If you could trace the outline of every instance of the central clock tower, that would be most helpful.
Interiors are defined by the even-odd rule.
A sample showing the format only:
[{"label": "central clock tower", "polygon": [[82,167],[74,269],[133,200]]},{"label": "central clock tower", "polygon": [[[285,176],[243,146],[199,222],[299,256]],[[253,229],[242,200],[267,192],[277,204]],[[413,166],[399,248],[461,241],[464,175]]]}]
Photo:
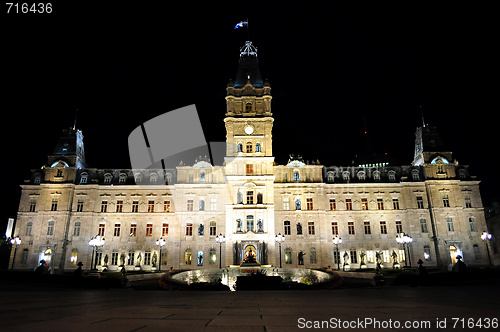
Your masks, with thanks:
[{"label": "central clock tower", "polygon": [[263,81],[259,69],[257,55],[257,48],[248,40],[240,50],[239,68],[235,80],[228,83],[226,101],[227,108],[224,121],[226,130],[226,150],[225,165],[226,179],[231,192],[230,202],[226,205],[226,234],[230,235],[233,245],[233,264],[239,264],[244,258],[245,248],[250,245],[256,248],[257,259],[261,264],[274,263],[268,261],[268,251],[274,250],[274,177],[273,173],[274,159],[272,151],[272,135],[273,119],[271,111],[271,88],[268,81]]}]

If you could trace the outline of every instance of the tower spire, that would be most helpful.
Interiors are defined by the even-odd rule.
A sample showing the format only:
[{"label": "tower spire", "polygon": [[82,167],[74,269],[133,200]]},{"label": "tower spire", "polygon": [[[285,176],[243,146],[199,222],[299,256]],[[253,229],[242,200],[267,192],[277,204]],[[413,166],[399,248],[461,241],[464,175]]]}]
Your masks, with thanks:
[{"label": "tower spire", "polygon": [[422,105],[419,106],[422,120],[423,127],[424,127],[425,129],[426,125],[424,118],[422,107]]}]

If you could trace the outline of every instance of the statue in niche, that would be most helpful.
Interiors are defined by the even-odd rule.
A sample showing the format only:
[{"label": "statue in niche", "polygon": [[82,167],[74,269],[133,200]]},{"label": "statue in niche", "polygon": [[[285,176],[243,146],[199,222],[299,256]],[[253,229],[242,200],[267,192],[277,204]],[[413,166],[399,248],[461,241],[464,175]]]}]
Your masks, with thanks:
[{"label": "statue in niche", "polygon": [[236,221],[237,227],[237,232],[242,232],[242,221],[241,219],[237,219]]},{"label": "statue in niche", "polygon": [[297,223],[297,235],[302,235],[302,225],[299,223]]},{"label": "statue in niche", "polygon": [[154,252],[152,259],[152,266],[155,267],[156,267],[158,257],[157,256],[156,252]]},{"label": "statue in niche", "polygon": [[203,234],[204,236],[204,225],[201,223],[200,222],[198,229],[198,235],[202,236]]},{"label": "statue in niche", "polygon": [[301,250],[298,254],[298,265],[304,265],[304,255],[305,255]]},{"label": "statue in niche", "polygon": [[258,219],[257,223],[258,231],[259,232],[264,232],[263,227],[263,221],[262,219]]},{"label": "statue in niche", "polygon": [[362,252],[360,255],[360,265],[366,265],[365,262],[366,255],[365,252]]},{"label": "statue in niche", "polygon": [[137,262],[136,266],[141,266],[142,257],[141,253],[138,253],[136,261]]},{"label": "statue in niche", "polygon": [[345,266],[348,266],[349,264],[349,255],[347,251],[346,251],[343,256],[343,269],[345,272]]}]

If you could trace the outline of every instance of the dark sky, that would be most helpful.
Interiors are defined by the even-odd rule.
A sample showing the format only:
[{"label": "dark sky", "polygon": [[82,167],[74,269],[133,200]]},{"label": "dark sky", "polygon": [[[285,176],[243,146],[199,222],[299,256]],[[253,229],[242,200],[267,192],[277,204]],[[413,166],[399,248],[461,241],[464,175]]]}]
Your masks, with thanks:
[{"label": "dark sky", "polygon": [[492,7],[426,4],[345,6],[304,2],[291,6],[281,6],[260,2],[245,2],[246,6],[235,6],[235,2],[177,7],[165,4],[139,2],[132,6],[104,5],[100,2],[67,1],[61,4],[53,3],[52,14],[7,14],[2,6],[0,95],[3,118],[1,165],[2,183],[0,210],[0,231],[8,217],[15,217],[20,193],[19,185],[30,175],[30,169],[42,166],[58,140],[61,129],[73,125],[75,110],[79,109],[77,127],[83,131],[88,165],[99,168],[129,168],[127,140],[129,133],[141,123],[165,112],[195,103],[208,141],[224,141],[225,86],[236,74],[240,48],[248,37],[245,29],[233,30],[234,25],[243,19],[249,18],[250,38],[257,47],[262,76],[269,79],[272,88],[274,121],[273,140],[277,164],[285,164],[289,153],[302,154],[306,160],[319,160],[326,165],[350,165],[355,155],[366,151],[365,122],[371,151],[388,155],[406,165],[413,160],[414,129],[421,124],[420,104],[427,123],[437,126],[443,139],[460,163],[469,164],[471,173],[482,179],[483,198],[487,202],[495,197],[499,177],[496,163],[498,111],[496,103],[498,64],[493,59],[497,42],[498,21]]}]

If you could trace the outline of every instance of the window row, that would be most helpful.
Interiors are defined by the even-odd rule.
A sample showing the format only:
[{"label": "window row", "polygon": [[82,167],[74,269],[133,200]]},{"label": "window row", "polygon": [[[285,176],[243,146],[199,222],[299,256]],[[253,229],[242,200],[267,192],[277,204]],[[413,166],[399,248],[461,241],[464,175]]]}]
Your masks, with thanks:
[{"label": "window row", "polygon": [[258,141],[255,145],[255,150],[252,142],[246,142],[244,145],[243,142],[239,142],[237,145],[237,152],[256,153],[260,153],[262,149],[261,143],[259,142]]},{"label": "window row", "polygon": [[263,195],[260,191],[255,195],[254,191],[253,190],[250,190],[246,191],[245,199],[244,201],[244,196],[242,192],[238,190],[237,197],[237,204],[250,204],[248,205],[255,204],[263,204]]},{"label": "window row", "polygon": [[[160,182],[158,180],[160,176],[156,173],[149,173],[149,184],[156,184]],[[114,176],[110,173],[105,173],[103,177],[103,184],[111,184]],[[80,175],[80,184],[87,184],[89,180],[89,174],[86,172],[82,172]],[[124,173],[120,173],[118,177],[118,184],[127,184],[128,175]],[[164,181],[168,184],[173,182],[173,173],[166,173],[164,177]],[[142,183],[144,179],[141,173],[134,174],[134,179],[136,183]]]},{"label": "window row", "polygon": [[264,232],[264,224],[263,219],[259,218],[256,221],[253,215],[249,215],[247,216],[246,217],[246,225],[243,224],[243,220],[240,218],[236,219],[236,232],[240,233],[243,232],[256,232],[260,233]]},{"label": "window row", "polygon": [[[292,227],[290,221],[287,220],[283,222],[283,229],[284,235],[292,235]],[[315,223],[314,221],[307,221],[307,235],[316,235]],[[347,231],[349,235],[356,235],[355,221],[347,221]],[[372,234],[372,223],[369,221],[363,221],[363,228],[364,234]],[[331,221],[331,229],[332,235],[339,235],[339,222],[335,221]],[[380,230],[380,234],[388,234],[387,225],[386,221],[379,221],[378,225]],[[396,234],[403,233],[403,226],[401,220],[397,220],[394,222]],[[296,235],[303,235],[303,226],[299,221],[296,225]],[[427,225],[425,220],[426,219],[421,219],[421,226],[423,230],[422,221],[425,225],[425,233],[427,233]]]},{"label": "window row", "polygon": [[[307,255],[309,256],[309,264],[316,264],[317,262],[317,252],[315,248],[311,247],[307,253],[302,251],[299,251],[296,256],[298,266],[299,265],[304,265],[304,260]],[[291,248],[287,247],[284,251],[285,264],[293,264],[294,258],[293,250]]]}]

